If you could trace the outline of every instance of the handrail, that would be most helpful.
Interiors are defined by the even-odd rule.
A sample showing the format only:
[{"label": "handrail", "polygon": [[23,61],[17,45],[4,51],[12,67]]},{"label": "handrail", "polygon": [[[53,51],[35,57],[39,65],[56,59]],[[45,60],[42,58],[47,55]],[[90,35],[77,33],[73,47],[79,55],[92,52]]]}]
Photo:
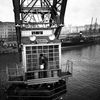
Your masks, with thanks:
[{"label": "handrail", "polygon": [[62,64],[61,66],[62,72],[65,72],[73,74],[73,62],[69,60],[68,61],[67,59],[66,64]]},{"label": "handrail", "polygon": [[62,77],[63,74],[65,77],[69,75],[71,75],[72,77],[73,71],[73,62],[69,60],[67,60],[66,64],[63,64],[62,68],[51,69],[41,70],[42,69],[30,71],[24,72],[24,67],[23,67],[16,65],[16,67],[14,68],[10,68],[6,67],[6,73],[8,82],[9,81],[14,81],[18,79],[19,82],[20,80],[25,81],[31,79],[45,78],[56,77]]},{"label": "handrail", "polygon": [[42,71],[40,72],[45,71],[53,71],[62,70],[60,69],[50,69],[44,70],[38,69],[40,70],[28,71],[26,73],[38,72],[39,72]]}]

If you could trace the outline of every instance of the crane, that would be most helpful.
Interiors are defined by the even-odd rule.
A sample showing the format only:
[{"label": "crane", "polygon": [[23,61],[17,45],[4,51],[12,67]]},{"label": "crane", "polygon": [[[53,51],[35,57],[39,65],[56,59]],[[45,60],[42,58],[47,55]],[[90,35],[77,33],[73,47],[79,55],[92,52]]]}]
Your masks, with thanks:
[{"label": "crane", "polygon": [[16,28],[17,40],[19,49],[19,53],[21,53],[20,49],[21,39],[21,32],[25,30],[44,29],[50,29],[54,30],[54,34],[56,38],[59,38],[59,35],[61,31],[61,29],[64,24],[64,18],[65,12],[67,1],[68,0],[13,0],[14,11],[15,17],[15,22]]},{"label": "crane", "polygon": [[62,71],[61,66],[61,43],[59,39],[59,36],[61,32],[61,30],[64,25],[64,18],[67,2],[67,0],[12,0],[14,9],[15,23],[17,39],[19,56],[20,56],[20,63],[17,67],[16,73],[10,74],[8,78],[8,81],[13,84],[8,88],[7,92],[8,94],[8,99],[16,98],[21,100],[25,99],[26,100],[30,98],[31,99],[48,100],[52,100],[53,98],[57,98],[62,94],[66,92],[66,78],[67,80],[69,76],[72,76],[72,65],[71,67],[71,71],[69,67],[73,64],[72,63],[68,61],[66,65],[63,69]]}]

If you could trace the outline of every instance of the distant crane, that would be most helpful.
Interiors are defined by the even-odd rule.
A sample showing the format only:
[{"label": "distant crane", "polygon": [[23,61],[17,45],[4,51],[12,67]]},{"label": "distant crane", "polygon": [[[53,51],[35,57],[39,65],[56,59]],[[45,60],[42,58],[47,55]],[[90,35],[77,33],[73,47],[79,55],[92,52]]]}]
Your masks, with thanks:
[{"label": "distant crane", "polygon": [[89,27],[90,36],[92,33],[93,24],[92,26],[93,23],[93,16],[91,19],[90,29]]}]

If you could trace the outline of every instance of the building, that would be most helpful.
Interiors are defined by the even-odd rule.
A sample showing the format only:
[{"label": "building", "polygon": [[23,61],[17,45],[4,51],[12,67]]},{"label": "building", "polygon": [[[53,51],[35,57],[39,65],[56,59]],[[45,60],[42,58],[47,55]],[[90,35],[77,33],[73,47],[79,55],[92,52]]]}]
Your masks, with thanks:
[{"label": "building", "polygon": [[7,42],[12,41],[16,41],[16,33],[15,26],[14,22],[0,22],[0,40],[6,41]]}]

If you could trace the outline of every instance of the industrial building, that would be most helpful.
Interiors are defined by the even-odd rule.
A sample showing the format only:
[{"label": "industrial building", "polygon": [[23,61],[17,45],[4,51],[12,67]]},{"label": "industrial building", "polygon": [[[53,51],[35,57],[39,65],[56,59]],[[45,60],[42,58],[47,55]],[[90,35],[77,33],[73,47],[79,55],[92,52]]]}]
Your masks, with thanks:
[{"label": "industrial building", "polygon": [[16,41],[16,37],[15,24],[14,22],[0,22],[0,40],[6,41],[7,42],[12,41]]}]

